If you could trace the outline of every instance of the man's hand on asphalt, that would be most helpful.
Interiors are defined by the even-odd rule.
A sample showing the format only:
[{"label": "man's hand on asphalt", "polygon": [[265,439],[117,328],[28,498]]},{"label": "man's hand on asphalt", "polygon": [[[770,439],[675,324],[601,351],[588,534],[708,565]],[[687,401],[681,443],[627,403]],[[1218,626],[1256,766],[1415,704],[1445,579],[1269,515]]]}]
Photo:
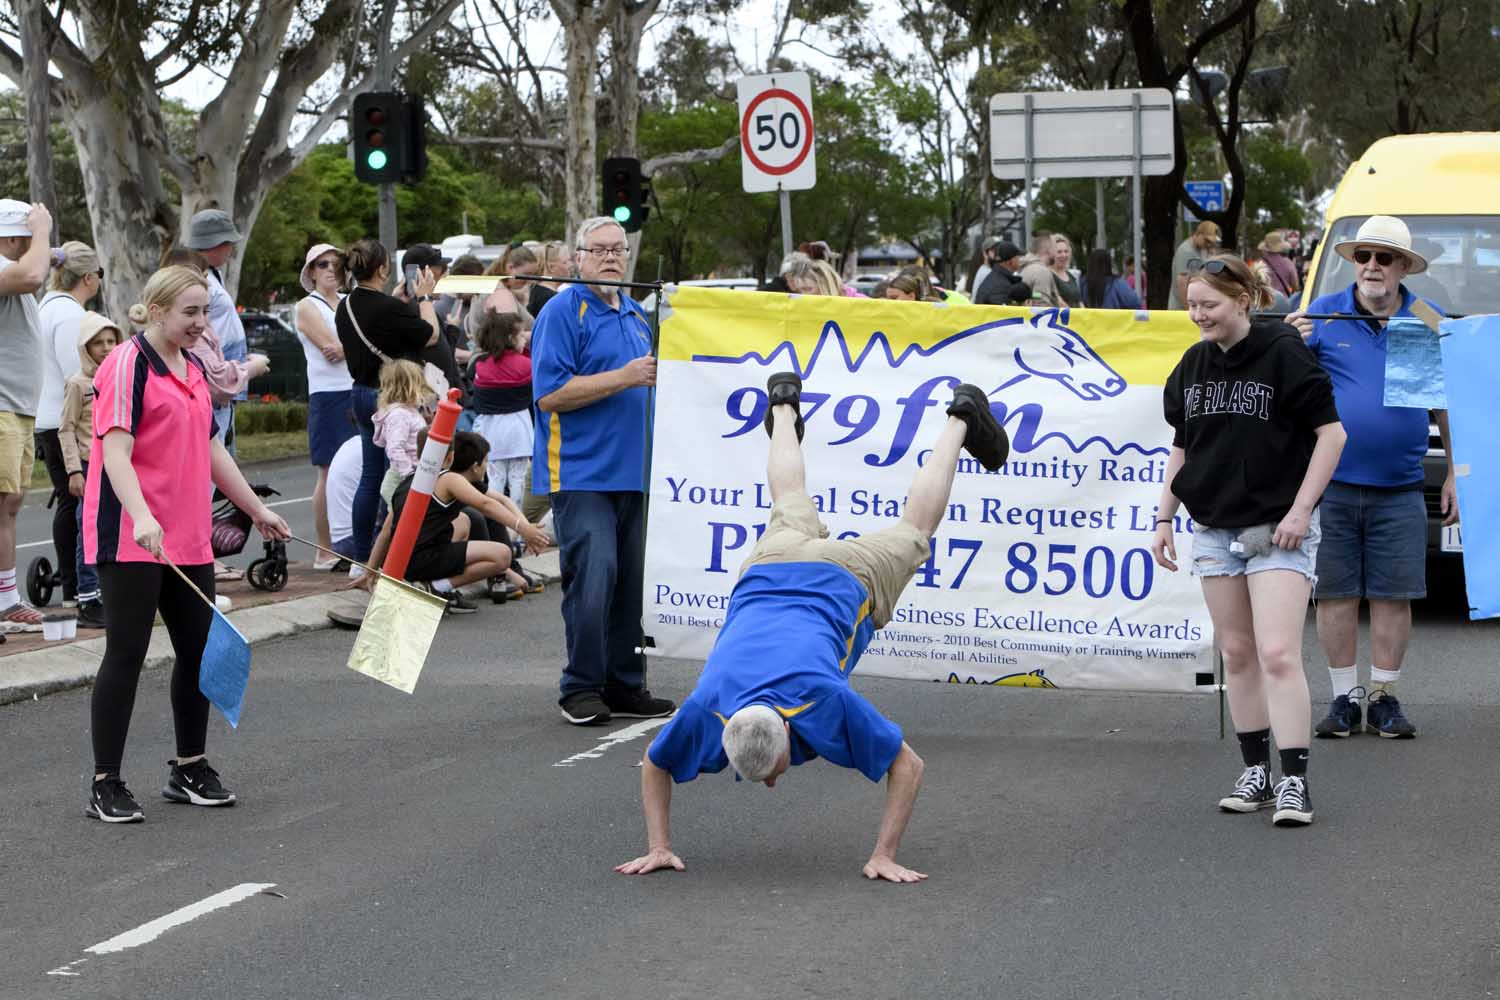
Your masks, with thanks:
[{"label": "man's hand on asphalt", "polygon": [[685,865],[677,855],[669,850],[653,850],[647,854],[615,867],[614,871],[621,874],[640,875],[667,868],[677,871],[685,871]]},{"label": "man's hand on asphalt", "polygon": [[927,875],[905,867],[895,862],[893,858],[872,856],[862,869],[865,878],[872,880],[883,880],[898,883],[914,883],[928,879]]}]

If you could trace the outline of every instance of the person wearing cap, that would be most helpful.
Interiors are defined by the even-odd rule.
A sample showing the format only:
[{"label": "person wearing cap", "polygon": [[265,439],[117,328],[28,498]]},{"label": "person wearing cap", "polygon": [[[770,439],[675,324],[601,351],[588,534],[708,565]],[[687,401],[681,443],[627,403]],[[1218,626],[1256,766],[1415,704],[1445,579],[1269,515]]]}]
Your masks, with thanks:
[{"label": "person wearing cap", "polygon": [[321,547],[314,559],[314,570],[332,569],[340,560],[333,552],[327,504],[327,489],[330,466],[343,443],[358,433],[352,414],[351,392],[353,383],[336,330],[336,311],[344,296],[345,274],[342,252],[330,243],[319,243],[308,249],[298,281],[309,294],[296,305],[293,321],[305,355],[309,397],[307,428],[311,464],[318,470],[313,495],[316,540]]},{"label": "person wearing cap", "polygon": [[[1321,503],[1323,540],[1317,557],[1316,616],[1320,643],[1328,659],[1333,698],[1327,715],[1314,729],[1319,737],[1346,737],[1361,727],[1387,738],[1411,738],[1417,732],[1394,694],[1411,634],[1411,601],[1426,594],[1427,515],[1423,493],[1423,459],[1429,446],[1429,413],[1422,408],[1386,406],[1384,400],[1388,326],[1380,319],[1411,316],[1416,296],[1402,284],[1405,277],[1426,271],[1428,260],[1414,249],[1406,222],[1392,216],[1371,216],[1352,238],[1335,243],[1333,250],[1354,265],[1354,280],[1347,288],[1318,298],[1288,317],[1332,379],[1336,404],[1349,438]],[[1458,509],[1446,410],[1433,411],[1447,452],[1448,470],[1440,501],[1446,525],[1458,522]],[[1368,690],[1358,684],[1357,647],[1360,600],[1369,603],[1371,662]],[[1311,319],[1305,313],[1351,317],[1331,320]],[[1368,695],[1363,714],[1358,700],[1361,692]]]},{"label": "person wearing cap", "polygon": [[6,631],[40,631],[41,614],[20,598],[16,580],[16,519],[31,479],[35,454],[34,423],[42,380],[41,323],[36,295],[47,279],[52,259],[49,243],[52,219],[46,206],[0,198],[0,637]]},{"label": "person wearing cap", "polygon": [[973,302],[977,304],[1001,305],[1016,304],[1018,297],[1022,303],[1030,299],[1030,290],[1019,275],[1022,254],[1019,247],[1007,240],[996,240],[986,251],[986,255],[994,263],[987,276],[977,284]]},{"label": "person wearing cap", "polygon": [[184,246],[201,254],[208,264],[207,278],[210,291],[208,322],[220,355],[228,365],[210,366],[209,372],[214,402],[214,420],[221,440],[232,455],[234,450],[234,402],[246,399],[245,389],[248,381],[269,369],[269,360],[263,355],[249,356],[245,333],[235,302],[223,284],[222,271],[243,238],[228,213],[218,209],[206,209],[192,216]]},{"label": "person wearing cap", "polygon": [[1222,239],[1221,231],[1217,223],[1205,220],[1199,223],[1192,234],[1179,245],[1174,253],[1172,264],[1173,277],[1167,308],[1175,310],[1186,310],[1186,292],[1191,261],[1202,261],[1217,252]]},{"label": "person wearing cap", "polygon": [[1271,229],[1257,246],[1271,279],[1271,287],[1288,298],[1300,289],[1296,268],[1288,256],[1291,248],[1280,231]]},{"label": "person wearing cap", "polygon": [[[58,445],[65,470],[67,494],[74,502],[75,530],[80,539],[83,531],[83,503],[93,439],[93,401],[97,395],[93,381],[99,367],[123,338],[120,328],[106,316],[90,311],[82,314],[74,325],[75,367],[64,383],[59,410]],[[101,589],[95,566],[85,558],[82,540],[75,547],[74,572],[77,583],[78,626],[100,629],[105,627]]]},{"label": "person wearing cap", "polygon": [[[449,332],[440,313],[439,324],[443,332],[439,339],[423,351],[420,361],[432,364],[442,371],[450,387],[462,386],[462,373],[457,363],[456,356],[458,331]],[[404,274],[410,274],[424,270],[431,275],[434,284],[442,279],[447,272],[450,260],[442,256],[438,249],[429,244],[419,243],[406,250],[402,257],[402,269]],[[437,311],[439,303],[435,298],[433,308]]]}]

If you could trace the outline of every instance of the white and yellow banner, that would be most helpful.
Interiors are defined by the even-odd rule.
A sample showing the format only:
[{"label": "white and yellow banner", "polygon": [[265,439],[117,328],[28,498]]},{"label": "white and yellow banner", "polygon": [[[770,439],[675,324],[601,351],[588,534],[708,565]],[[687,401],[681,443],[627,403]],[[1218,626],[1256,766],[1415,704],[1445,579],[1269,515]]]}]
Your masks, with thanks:
[{"label": "white and yellow banner", "polygon": [[1184,314],[1019,309],[681,288],[669,292],[662,312],[645,575],[645,631],[659,654],[702,659],[711,649],[740,566],[767,523],[772,502],[766,484],[765,381],[774,371],[795,370],[802,376],[808,487],[834,537],[876,532],[900,518],[908,486],[941,428],[954,385],[970,381],[985,390],[1012,440],[1008,463],[991,474],[965,454],[930,559],[903,593],[892,622],[874,637],[858,670],[899,678],[1044,687],[1186,691],[1210,689],[1212,632],[1197,583],[1186,571],[1193,527],[1184,512],[1178,518],[1179,573],[1157,568],[1149,551],[1172,432],[1162,418],[1162,384],[1197,333]]}]

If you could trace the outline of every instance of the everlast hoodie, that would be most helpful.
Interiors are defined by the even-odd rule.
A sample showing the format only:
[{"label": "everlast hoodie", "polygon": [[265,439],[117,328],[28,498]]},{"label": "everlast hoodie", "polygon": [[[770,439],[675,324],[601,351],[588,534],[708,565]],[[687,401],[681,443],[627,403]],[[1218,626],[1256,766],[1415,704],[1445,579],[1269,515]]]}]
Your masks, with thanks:
[{"label": "everlast hoodie", "polygon": [[1315,428],[1339,420],[1329,378],[1293,328],[1277,320],[1254,320],[1248,335],[1226,352],[1207,340],[1191,346],[1170,376],[1164,390],[1164,417],[1175,429],[1173,444],[1185,450],[1185,463],[1172,482],[1172,491],[1198,523],[1211,527],[1233,529],[1280,521],[1291,508],[1306,472],[1316,442]]}]

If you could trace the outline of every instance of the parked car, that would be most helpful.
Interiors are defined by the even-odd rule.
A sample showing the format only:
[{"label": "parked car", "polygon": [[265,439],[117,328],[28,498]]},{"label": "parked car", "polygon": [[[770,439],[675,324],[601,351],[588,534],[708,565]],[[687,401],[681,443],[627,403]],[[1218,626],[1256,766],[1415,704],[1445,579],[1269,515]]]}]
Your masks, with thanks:
[{"label": "parked car", "polygon": [[244,311],[240,316],[245,332],[249,352],[266,354],[270,362],[270,370],[265,374],[250,381],[247,391],[250,397],[274,397],[281,400],[307,401],[308,393],[305,357],[300,340],[294,328],[285,321],[266,312]]}]

